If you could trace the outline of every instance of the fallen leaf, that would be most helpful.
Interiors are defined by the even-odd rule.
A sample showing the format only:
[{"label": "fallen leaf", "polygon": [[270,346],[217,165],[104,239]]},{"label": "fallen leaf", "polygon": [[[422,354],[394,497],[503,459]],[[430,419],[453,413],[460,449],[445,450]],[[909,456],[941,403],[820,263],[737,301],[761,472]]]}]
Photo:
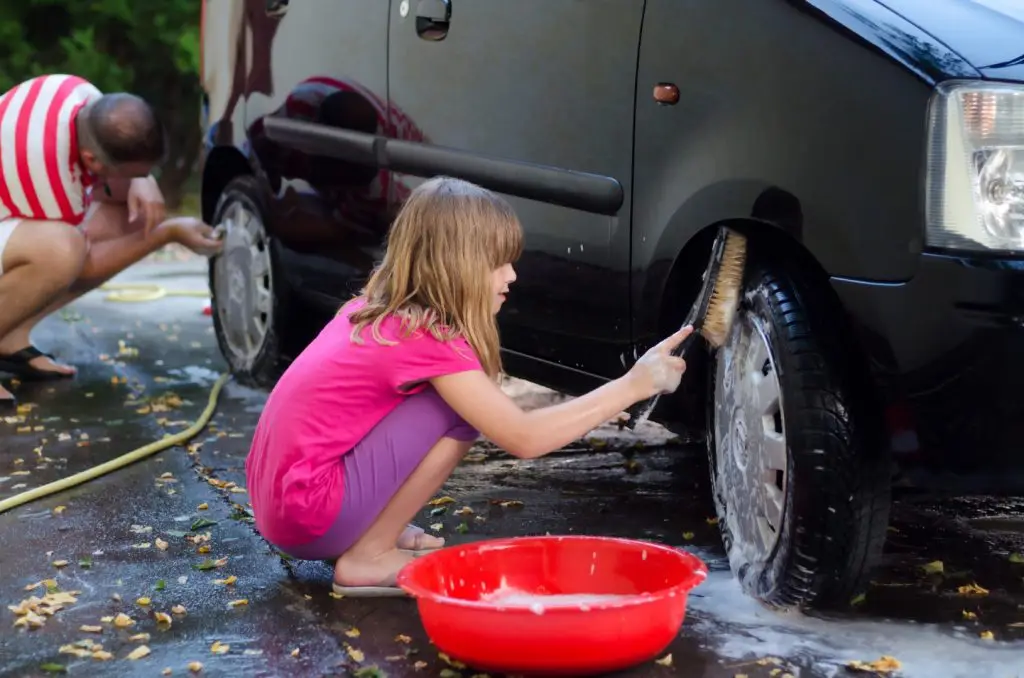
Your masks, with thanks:
[{"label": "fallen leaf", "polygon": [[57,515],[61,514],[66,510],[66,506],[61,505],[53,508],[52,512]]},{"label": "fallen leaf", "polygon": [[233,585],[237,580],[237,578],[234,574],[224,579],[215,579],[212,583],[223,585]]},{"label": "fallen leaf", "polygon": [[433,507],[443,506],[448,504],[455,503],[455,499],[449,496],[443,496],[438,498],[433,499],[428,502],[428,506],[435,506]]},{"label": "fallen leaf", "polygon": [[682,535],[685,540],[692,540],[695,536],[693,532],[684,532]]},{"label": "fallen leaf", "polygon": [[135,624],[135,621],[124,613],[120,613],[114,617],[113,622],[115,626],[122,628],[130,626]]},{"label": "fallen leaf", "polygon": [[83,625],[79,627],[79,631],[86,633],[102,633],[104,627],[96,625]]},{"label": "fallen leaf", "polygon": [[187,666],[190,671],[194,673],[197,673],[203,670],[203,663],[196,661],[192,661]]},{"label": "fallen leaf", "polygon": [[92,658],[99,661],[105,661],[109,660],[113,658],[113,654],[107,651],[103,650],[95,650],[91,655]]},{"label": "fallen leaf", "polygon": [[418,671],[423,669],[427,667],[428,666],[427,662],[420,660],[421,661],[416,661],[413,666],[414,666],[414,669]]},{"label": "fallen leaf", "polygon": [[211,653],[216,654],[224,654],[228,652],[230,648],[230,645],[220,643],[220,641],[215,641],[210,648]]},{"label": "fallen leaf", "polygon": [[238,600],[233,600],[228,603],[228,607],[231,608],[248,605],[248,599],[236,599]]},{"label": "fallen leaf", "polygon": [[994,640],[994,635],[992,631],[986,630],[979,633],[979,637],[983,640]]},{"label": "fallen leaf", "polygon": [[147,646],[143,645],[136,648],[130,653],[126,656],[130,660],[137,660],[147,656],[150,654],[150,650]]},{"label": "fallen leaf", "polygon": [[169,547],[169,543],[158,537],[155,540],[155,544],[157,548],[161,550],[165,550]]},{"label": "fallen leaf", "polygon": [[977,614],[971,611],[963,610],[962,615],[965,620],[977,620]]},{"label": "fallen leaf", "polygon": [[45,663],[40,666],[41,670],[48,673],[67,673],[66,667],[62,665],[54,663]]},{"label": "fallen leaf", "polygon": [[360,663],[365,660],[365,656],[363,652],[357,649],[346,643],[344,643],[346,651],[352,659],[356,662]]},{"label": "fallen leaf", "polygon": [[664,657],[655,661],[655,663],[661,666],[669,667],[673,666],[673,658],[671,652]]},{"label": "fallen leaf", "polygon": [[165,667],[161,672],[162,675],[167,676],[172,675],[173,671],[170,667]]},{"label": "fallen leaf", "polygon": [[217,521],[212,520],[205,518],[199,518],[193,522],[190,527],[190,530],[194,532],[203,528],[215,525],[217,524]]},{"label": "fallen leaf", "polygon": [[465,669],[466,665],[463,663],[453,659],[447,654],[443,652],[439,652],[437,657],[450,666],[456,669]]},{"label": "fallen leaf", "polygon": [[331,591],[329,593],[330,597],[334,598],[335,599],[342,599],[345,595],[341,594]]},{"label": "fallen leaf", "polygon": [[443,527],[443,523],[435,523],[430,525],[429,526],[430,529],[436,532],[441,530]]},{"label": "fallen leaf", "polygon": [[166,613],[162,612],[154,612],[154,618],[158,624],[168,625],[172,625],[172,620],[171,616]]},{"label": "fallen leaf", "polygon": [[52,562],[53,567],[62,568],[66,566],[67,566],[69,561],[65,560],[56,560]]},{"label": "fallen leaf", "polygon": [[903,667],[900,662],[893,657],[883,655],[877,660],[870,662],[865,662],[858,660],[851,661],[847,664],[847,668],[856,671],[883,673],[891,673],[898,670]]},{"label": "fallen leaf", "polygon": [[203,511],[208,509],[209,508],[208,503],[204,502],[205,503],[202,503],[197,506],[197,510]]},{"label": "fallen leaf", "polygon": [[132,548],[139,549],[147,549],[151,547],[151,543],[147,542],[134,544],[133,543]]},{"label": "fallen leaf", "polygon": [[397,642],[407,644],[411,643],[412,638],[407,635],[403,634],[399,634],[393,639]]},{"label": "fallen leaf", "polygon": [[361,633],[359,629],[355,627],[353,627],[345,631],[345,635],[352,638],[356,638],[360,637]]},{"label": "fallen leaf", "polygon": [[851,606],[857,606],[863,604],[866,600],[866,594],[860,593],[852,598],[850,602]]},{"label": "fallen leaf", "polygon": [[150,638],[150,634],[144,632],[142,633],[138,633],[133,635],[129,637],[129,640],[133,642],[147,642]]},{"label": "fallen leaf", "polygon": [[1012,553],[1009,557],[1009,562],[1017,564],[1024,564],[1024,554],[1020,553]]},{"label": "fallen leaf", "polygon": [[944,573],[944,564],[942,560],[938,560],[927,563],[921,567],[925,574],[940,574]]},{"label": "fallen leaf", "polygon": [[147,606],[151,604],[151,599],[147,597],[141,597],[137,599],[136,603],[141,606]]},{"label": "fallen leaf", "polygon": [[180,615],[186,615],[186,608],[180,604],[172,607],[171,610],[173,614]]},{"label": "fallen leaf", "polygon": [[295,648],[290,652],[290,656],[294,657],[298,657],[300,653],[300,649],[299,648]]},{"label": "fallen leaf", "polygon": [[958,587],[958,593],[961,595],[969,596],[973,595],[984,596],[988,595],[989,591],[981,587],[975,583],[965,585]]}]

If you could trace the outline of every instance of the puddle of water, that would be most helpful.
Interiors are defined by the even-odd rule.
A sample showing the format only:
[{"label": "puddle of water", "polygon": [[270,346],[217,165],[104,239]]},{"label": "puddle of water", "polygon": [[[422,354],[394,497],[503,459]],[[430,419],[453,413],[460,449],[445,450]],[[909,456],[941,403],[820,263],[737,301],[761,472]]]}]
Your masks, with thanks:
[{"label": "puddle of water", "polygon": [[220,373],[205,367],[195,366],[187,366],[185,367],[168,370],[168,375],[184,382],[197,383],[201,385],[211,385],[219,378]]},{"label": "puddle of water", "polygon": [[1024,644],[981,640],[963,627],[945,627],[879,619],[871,621],[825,620],[794,613],[779,613],[768,610],[743,593],[738,583],[727,570],[710,574],[690,597],[687,627],[706,637],[708,646],[724,657],[741,661],[770,656],[805,662],[827,676],[846,675],[845,665],[851,660],[872,661],[884,655],[893,656],[902,663],[901,678],[975,678],[979,676],[1018,676],[1024,663]]}]

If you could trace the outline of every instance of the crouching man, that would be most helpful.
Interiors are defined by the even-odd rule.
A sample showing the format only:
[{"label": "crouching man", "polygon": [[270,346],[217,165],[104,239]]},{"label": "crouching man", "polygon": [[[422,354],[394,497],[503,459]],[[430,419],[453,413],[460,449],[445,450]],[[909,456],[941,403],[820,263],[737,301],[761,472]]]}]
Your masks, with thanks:
[{"label": "crouching man", "polygon": [[[144,100],[127,93],[103,94],[84,79],[67,75],[46,75],[29,80],[0,95],[0,371],[29,381],[73,377],[75,370],[39,350],[30,341],[31,331],[42,319],[168,243],[178,243],[207,256],[219,253],[221,246],[210,227],[194,218],[166,219],[163,197],[150,172],[165,156],[165,134],[153,110]],[[0,385],[0,411],[15,407],[13,395]]]}]

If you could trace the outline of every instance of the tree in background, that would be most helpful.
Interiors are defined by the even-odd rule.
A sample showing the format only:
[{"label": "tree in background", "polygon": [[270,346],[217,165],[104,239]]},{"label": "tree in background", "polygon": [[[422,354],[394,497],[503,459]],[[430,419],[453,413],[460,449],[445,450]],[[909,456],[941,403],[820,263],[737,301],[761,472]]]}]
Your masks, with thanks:
[{"label": "tree in background", "polygon": [[171,151],[158,176],[170,210],[178,207],[197,160],[201,145],[199,62],[199,27],[201,0],[18,0],[0,3],[0,93],[29,78],[47,73],[67,73],[84,77],[103,91],[128,91],[143,97],[154,105],[167,127]]}]

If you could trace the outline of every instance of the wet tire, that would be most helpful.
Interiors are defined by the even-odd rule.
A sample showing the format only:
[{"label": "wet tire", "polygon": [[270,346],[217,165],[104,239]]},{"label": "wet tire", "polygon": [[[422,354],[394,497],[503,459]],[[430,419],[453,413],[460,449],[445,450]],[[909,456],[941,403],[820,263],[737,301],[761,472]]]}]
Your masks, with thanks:
[{"label": "wet tire", "polygon": [[249,175],[235,178],[225,188],[214,211],[213,225],[229,223],[223,253],[209,262],[209,282],[212,293],[212,312],[214,328],[220,350],[235,377],[240,383],[260,388],[269,388],[277,381],[287,362],[284,350],[292,324],[292,297],[281,268],[277,247],[265,227],[268,217],[263,190],[257,178]]},{"label": "wet tire", "polygon": [[778,261],[792,265],[793,258],[776,257],[749,262],[743,298],[726,344],[712,356],[709,366],[708,443],[714,500],[731,569],[747,593],[770,607],[816,609],[846,607],[865,587],[870,570],[880,556],[887,530],[890,500],[889,450],[883,439],[881,421],[856,350],[845,338],[851,336],[826,280],[800,271],[787,271]]}]

